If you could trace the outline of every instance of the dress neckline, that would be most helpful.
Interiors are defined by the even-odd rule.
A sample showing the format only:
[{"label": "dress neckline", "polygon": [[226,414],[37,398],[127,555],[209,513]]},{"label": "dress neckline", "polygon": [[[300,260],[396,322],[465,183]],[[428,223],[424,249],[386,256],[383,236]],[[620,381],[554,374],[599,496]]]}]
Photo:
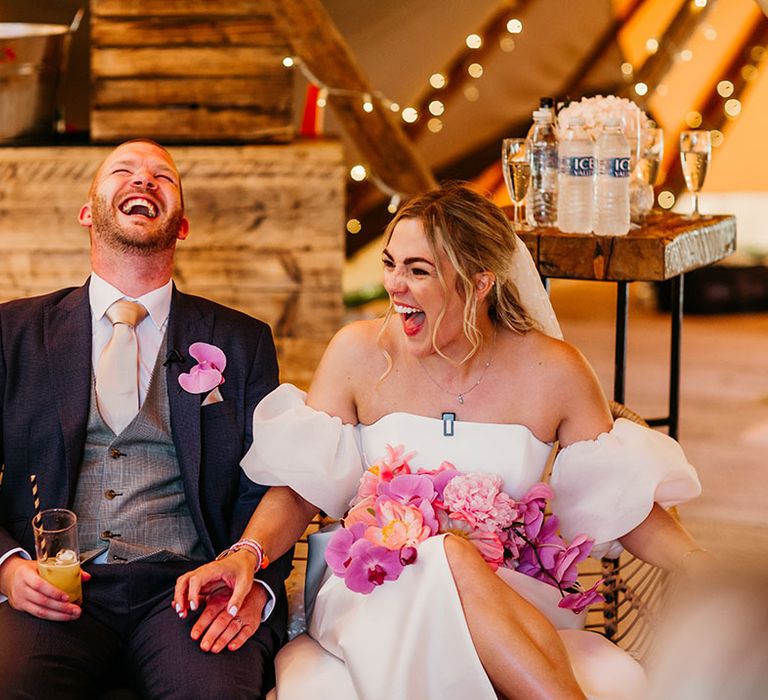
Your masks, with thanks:
[{"label": "dress neckline", "polygon": [[[463,420],[457,422],[469,426],[504,428],[520,429],[524,431],[534,440],[540,444],[551,448],[554,442],[546,442],[538,438],[528,426],[520,423],[497,423]],[[414,419],[432,422],[433,423],[443,423],[442,419],[431,416],[427,416],[411,413],[404,411],[395,411],[386,414],[369,424],[361,423],[357,424],[362,428],[372,428],[391,418],[402,416],[406,417],[410,420]]]}]

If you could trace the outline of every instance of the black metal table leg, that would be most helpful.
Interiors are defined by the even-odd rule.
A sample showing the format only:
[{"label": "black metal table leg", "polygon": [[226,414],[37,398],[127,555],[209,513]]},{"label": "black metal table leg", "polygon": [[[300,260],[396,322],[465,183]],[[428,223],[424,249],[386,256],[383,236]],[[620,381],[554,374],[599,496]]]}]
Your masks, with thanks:
[{"label": "black metal table leg", "polygon": [[615,401],[623,404],[625,400],[626,347],[626,338],[628,315],[628,282],[620,281],[617,286],[615,353],[614,386],[613,396]]},{"label": "black metal table leg", "polygon": [[684,282],[683,273],[672,279],[671,302],[672,325],[671,332],[670,355],[669,411],[669,435],[676,440],[678,436],[680,393],[681,338],[683,314]]}]

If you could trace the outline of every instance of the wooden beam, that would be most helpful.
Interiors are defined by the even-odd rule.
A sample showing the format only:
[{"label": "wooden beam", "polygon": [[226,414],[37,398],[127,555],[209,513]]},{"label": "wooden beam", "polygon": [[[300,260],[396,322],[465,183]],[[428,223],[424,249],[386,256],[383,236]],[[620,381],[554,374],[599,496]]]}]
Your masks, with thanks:
[{"label": "wooden beam", "polygon": [[344,92],[340,93],[329,92],[328,99],[347,134],[354,141],[372,173],[391,189],[409,196],[419,194],[435,187],[437,183],[431,171],[405,134],[391,111],[378,100],[373,98],[373,111],[367,113],[363,108],[363,95],[375,93],[348,46],[319,0],[269,0],[275,20],[293,46],[294,51],[311,73],[324,85]]}]

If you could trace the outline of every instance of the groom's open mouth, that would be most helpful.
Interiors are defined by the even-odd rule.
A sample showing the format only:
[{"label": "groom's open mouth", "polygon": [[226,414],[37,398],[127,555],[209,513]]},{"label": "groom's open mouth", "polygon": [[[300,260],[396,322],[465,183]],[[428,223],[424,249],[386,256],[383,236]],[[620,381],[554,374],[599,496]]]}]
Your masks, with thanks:
[{"label": "groom's open mouth", "polygon": [[395,312],[400,314],[405,334],[409,336],[413,336],[419,332],[423,326],[426,320],[426,316],[422,309],[402,304],[395,303],[394,308]]},{"label": "groom's open mouth", "polygon": [[131,216],[142,216],[146,218],[153,219],[157,217],[158,213],[157,207],[154,203],[143,197],[130,197],[123,202],[119,207],[120,211],[125,214]]}]

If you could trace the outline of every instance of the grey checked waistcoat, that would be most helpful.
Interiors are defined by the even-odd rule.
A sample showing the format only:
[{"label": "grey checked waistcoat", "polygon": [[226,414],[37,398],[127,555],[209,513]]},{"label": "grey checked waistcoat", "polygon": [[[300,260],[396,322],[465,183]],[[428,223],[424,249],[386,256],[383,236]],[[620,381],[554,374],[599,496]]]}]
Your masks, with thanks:
[{"label": "grey checked waistcoat", "polygon": [[78,533],[81,552],[108,546],[107,562],[111,564],[137,560],[162,561],[184,558],[198,560],[205,560],[199,537],[186,504],[181,475],[171,434],[170,413],[166,382],[161,359],[165,353],[165,340],[161,346],[144,403],[133,420],[117,437],[99,415],[94,381],[92,381],[91,400],[85,448],[75,496],[74,510],[78,517]]}]

